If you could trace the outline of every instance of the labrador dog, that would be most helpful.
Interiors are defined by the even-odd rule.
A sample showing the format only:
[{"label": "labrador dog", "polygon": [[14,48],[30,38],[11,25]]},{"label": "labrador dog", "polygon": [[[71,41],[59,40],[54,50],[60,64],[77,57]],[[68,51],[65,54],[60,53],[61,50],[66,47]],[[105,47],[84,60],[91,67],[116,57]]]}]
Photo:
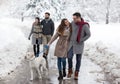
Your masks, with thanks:
[{"label": "labrador dog", "polygon": [[43,76],[42,75],[45,71],[45,74],[46,78],[48,74],[48,70],[46,66],[46,61],[44,57],[39,55],[39,57],[35,57],[34,55],[35,54],[31,52],[27,52],[27,56],[26,54],[25,58],[28,62],[29,61],[30,70],[31,76],[30,80],[32,81],[34,78],[34,71],[35,69],[38,74],[38,78],[41,79],[42,79]]}]

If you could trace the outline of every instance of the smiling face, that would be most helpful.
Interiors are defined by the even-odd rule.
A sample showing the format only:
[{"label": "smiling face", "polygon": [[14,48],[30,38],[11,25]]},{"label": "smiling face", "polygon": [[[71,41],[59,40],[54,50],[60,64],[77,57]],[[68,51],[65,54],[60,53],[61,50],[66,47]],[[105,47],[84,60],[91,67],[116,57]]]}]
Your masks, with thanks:
[{"label": "smiling face", "polygon": [[50,18],[50,14],[51,13],[47,12],[45,14],[45,19],[49,19]]},{"label": "smiling face", "polygon": [[35,19],[35,23],[38,23],[40,21],[37,19]]},{"label": "smiling face", "polygon": [[70,24],[68,20],[65,20],[64,22],[66,26],[69,26]]},{"label": "smiling face", "polygon": [[78,12],[77,12],[73,14],[73,20],[75,23],[80,22],[81,22],[81,14]]},{"label": "smiling face", "polygon": [[80,22],[81,20],[81,18],[76,16],[73,16],[73,20],[76,24],[76,22]]}]

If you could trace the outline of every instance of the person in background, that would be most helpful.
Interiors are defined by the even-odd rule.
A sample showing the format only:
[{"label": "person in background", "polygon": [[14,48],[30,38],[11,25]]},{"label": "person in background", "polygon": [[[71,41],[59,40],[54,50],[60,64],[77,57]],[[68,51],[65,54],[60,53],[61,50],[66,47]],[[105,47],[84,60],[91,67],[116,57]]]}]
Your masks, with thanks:
[{"label": "person in background", "polygon": [[[45,15],[45,20],[44,18],[41,22],[41,24],[43,27],[42,31],[43,29],[43,45],[49,44],[47,43],[50,41],[52,36],[53,36],[54,32],[54,23],[50,17],[50,13],[48,12],[46,12]],[[49,49],[46,49],[48,50],[44,53],[43,58],[44,56],[47,60],[47,57]]]},{"label": "person in background", "polygon": [[28,38],[30,41],[31,34],[32,36],[32,41],[34,54],[37,58],[39,55],[40,48],[39,47],[41,43],[42,45],[42,29],[39,17],[37,17],[36,16],[35,21],[32,25],[32,28]]},{"label": "person in background", "polygon": [[59,75],[58,80],[62,80],[64,76],[65,78],[66,74],[66,60],[67,56],[68,46],[70,34],[72,30],[70,23],[67,19],[62,19],[61,23],[58,28],[56,33],[48,43],[47,45],[49,46],[58,38],[59,38],[57,42],[54,55],[57,56],[57,64],[59,72]]},{"label": "person in background", "polygon": [[84,20],[82,18],[80,13],[78,12],[77,12],[73,14],[73,22],[71,23],[72,27],[72,34],[71,34],[69,46],[68,51],[68,70],[69,68],[68,73],[68,78],[71,77],[72,73],[73,75],[73,69],[72,71],[73,65],[73,57],[75,53],[76,55],[76,65],[75,69],[74,78],[76,80],[78,80],[78,75],[80,70],[82,55],[84,47],[84,43],[91,35],[89,25],[86,21],[85,23]]}]

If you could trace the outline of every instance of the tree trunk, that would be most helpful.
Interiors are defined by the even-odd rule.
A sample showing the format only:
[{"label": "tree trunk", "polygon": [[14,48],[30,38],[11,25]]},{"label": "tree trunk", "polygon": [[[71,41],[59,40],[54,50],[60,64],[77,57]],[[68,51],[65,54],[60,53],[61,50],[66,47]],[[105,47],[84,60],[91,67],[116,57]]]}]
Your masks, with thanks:
[{"label": "tree trunk", "polygon": [[109,24],[109,21],[110,9],[111,0],[108,0],[106,11],[106,24]]},{"label": "tree trunk", "polygon": [[119,19],[118,20],[120,24],[120,13],[119,15]]},{"label": "tree trunk", "polygon": [[107,8],[106,19],[106,24],[109,24],[109,10]]}]

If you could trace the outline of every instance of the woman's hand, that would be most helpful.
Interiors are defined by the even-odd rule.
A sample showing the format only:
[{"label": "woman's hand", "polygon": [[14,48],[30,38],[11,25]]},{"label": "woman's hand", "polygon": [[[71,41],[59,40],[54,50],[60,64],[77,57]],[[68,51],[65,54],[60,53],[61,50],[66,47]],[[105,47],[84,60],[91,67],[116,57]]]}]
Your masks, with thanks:
[{"label": "woman's hand", "polygon": [[50,46],[49,42],[47,45],[48,46]]}]

